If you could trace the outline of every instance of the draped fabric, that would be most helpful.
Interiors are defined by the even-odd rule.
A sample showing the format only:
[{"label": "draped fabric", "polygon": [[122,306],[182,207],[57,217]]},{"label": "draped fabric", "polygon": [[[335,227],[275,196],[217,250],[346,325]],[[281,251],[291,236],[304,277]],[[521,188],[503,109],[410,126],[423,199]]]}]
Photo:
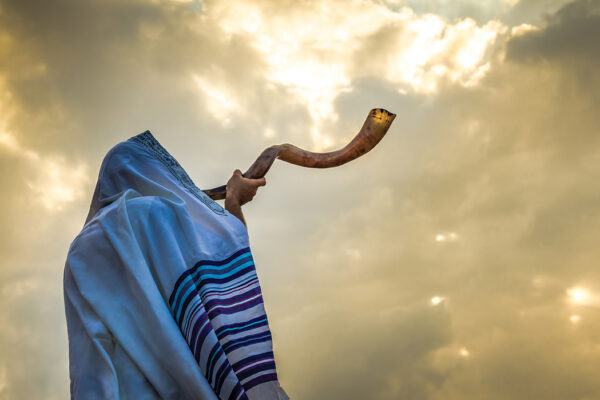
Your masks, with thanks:
[{"label": "draped fabric", "polygon": [[103,161],[86,223],[70,246],[64,272],[64,293],[69,345],[71,395],[72,399],[218,399],[279,400],[288,398],[279,385],[274,358],[271,334],[246,229],[242,222],[200,191],[182,167],[150,133],[146,131],[113,147]]}]

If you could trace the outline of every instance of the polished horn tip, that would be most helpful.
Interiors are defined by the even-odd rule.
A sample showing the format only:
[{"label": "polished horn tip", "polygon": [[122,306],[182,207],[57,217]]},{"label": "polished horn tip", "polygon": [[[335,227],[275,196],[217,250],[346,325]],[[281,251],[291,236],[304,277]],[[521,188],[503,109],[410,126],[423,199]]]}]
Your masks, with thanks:
[{"label": "polished horn tip", "polygon": [[370,111],[370,115],[374,117],[394,117],[397,115],[389,111],[385,109],[381,108],[375,108]]},{"label": "polished horn tip", "polygon": [[372,109],[369,113],[368,119],[369,119],[378,125],[382,125],[386,129],[391,125],[397,114],[392,113],[385,109],[381,108]]}]

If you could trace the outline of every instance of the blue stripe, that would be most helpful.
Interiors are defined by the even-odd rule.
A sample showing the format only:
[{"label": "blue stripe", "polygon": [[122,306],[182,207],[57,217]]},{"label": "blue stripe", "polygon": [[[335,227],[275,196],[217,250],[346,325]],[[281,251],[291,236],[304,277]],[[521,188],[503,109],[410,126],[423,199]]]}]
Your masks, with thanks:
[{"label": "blue stripe", "polygon": [[[188,319],[195,311],[199,306],[203,306],[201,297],[197,296],[189,296],[183,303],[182,307],[181,316],[179,319],[175,319],[178,324],[183,331],[185,326],[189,323]],[[253,266],[236,273],[232,280],[239,279],[244,279],[244,282],[248,282],[250,278],[251,279],[256,279],[258,283],[255,270]],[[246,276],[251,270],[252,272],[249,278],[243,278],[245,274]],[[188,307],[192,308],[192,311],[187,311]],[[188,314],[188,318],[184,317]],[[193,304],[191,307],[189,304]],[[171,312],[174,313],[173,309]]]},{"label": "blue stripe", "polygon": [[[181,274],[174,285],[168,300],[169,307],[196,361],[219,399],[249,400],[245,391],[261,383],[277,379],[271,343],[272,338],[264,308],[258,306],[263,304],[262,294],[252,255],[249,248],[238,250],[222,261],[207,260],[199,261],[193,267]],[[244,368],[239,375],[235,372]],[[224,317],[216,318],[223,313]]]},{"label": "blue stripe", "polygon": [[[249,261],[234,269],[227,273],[222,275],[212,274],[208,274],[204,275],[201,281],[208,278],[222,278],[220,279],[226,278],[247,267],[253,265],[253,261]],[[190,295],[191,292],[195,290],[197,286],[193,284],[182,297],[182,301],[180,303],[177,308],[178,309],[176,318],[178,321],[181,311],[182,307],[181,307],[186,298]]]},{"label": "blue stripe", "polygon": [[[248,276],[253,275],[257,275],[253,264],[246,267],[241,270],[236,272],[231,276],[226,278],[220,279],[211,278],[205,279],[202,283],[202,285],[209,283],[216,283],[221,281],[228,282],[233,282],[239,279],[244,279]],[[190,303],[194,300],[202,301],[198,293],[198,288],[196,287],[191,294],[181,300],[182,304],[177,307],[183,308],[182,309],[179,314],[183,314]]]},{"label": "blue stripe", "polygon": [[[172,306],[175,306],[181,290],[189,284],[187,283],[194,282],[194,276],[198,273],[205,269],[216,269],[211,264],[210,268],[205,264],[198,265],[194,268],[194,272],[189,273],[182,281],[178,281],[176,285],[177,289],[172,297],[171,302],[170,300]],[[239,261],[246,258],[251,257],[251,253],[244,253],[233,260],[220,267],[221,269],[225,269]]]},{"label": "blue stripe", "polygon": [[262,294],[261,296],[251,300],[241,305],[238,305],[232,308],[223,308],[215,309],[216,307],[212,309],[208,312],[209,318],[213,319],[219,315],[224,314],[229,315],[238,313],[241,311],[249,309],[255,307],[260,304],[263,304]]},{"label": "blue stripe", "polygon": [[269,374],[261,375],[243,384],[245,391],[249,390],[253,387],[261,383],[278,380],[277,379],[277,374],[275,373],[271,373]]},{"label": "blue stripe", "polygon": [[253,261],[249,261],[245,263],[234,269],[223,274],[204,274],[200,280],[201,283],[205,278],[217,278],[222,279],[230,276],[235,274],[235,272],[254,264]]},{"label": "blue stripe", "polygon": [[207,295],[213,293],[220,293],[230,290],[228,289],[232,289],[235,287],[242,286],[246,283],[247,283],[256,278],[256,276],[254,273],[253,275],[244,280],[225,287],[221,287],[218,289],[214,287],[210,287],[204,284],[204,288],[198,294],[204,299],[205,295]]},{"label": "blue stripe", "polygon": [[274,358],[274,355],[272,351],[267,351],[269,352],[266,352],[250,356],[247,357],[237,362],[232,365],[232,368],[236,371],[249,364],[260,359],[270,358]]},{"label": "blue stripe", "polygon": [[241,338],[237,340],[233,340],[224,345],[223,344],[223,349],[227,355],[228,354],[243,345],[258,343],[271,340],[271,334],[268,332],[259,334],[248,336],[244,338]]},{"label": "blue stripe", "polygon": [[238,382],[239,383],[236,383],[228,399],[229,400],[238,400],[238,396],[242,393],[242,395],[239,400],[248,400],[247,396],[244,392],[243,394],[243,389],[242,385]]},{"label": "blue stripe", "polygon": [[230,307],[237,303],[241,302],[257,295],[262,295],[261,291],[259,287],[252,287],[244,289],[246,290],[234,296],[228,297],[222,297],[212,298],[211,300],[204,302],[205,308],[208,310],[218,306]]},{"label": "blue stripe", "polygon": [[266,322],[268,318],[264,318],[264,319],[245,325],[238,327],[234,327],[226,329],[220,332],[219,331],[219,336],[228,331],[236,330],[240,330],[245,328],[251,326],[258,324],[262,322]]},{"label": "blue stripe", "polygon": [[240,381],[250,378],[252,376],[267,370],[275,370],[275,364],[273,360],[269,360],[260,363],[254,366],[248,368],[240,372],[237,372],[236,375]]},{"label": "blue stripe", "polygon": [[[205,265],[210,265],[217,266],[222,265],[231,261],[232,259],[237,258],[244,253],[251,254],[249,248],[246,248],[239,250],[224,260],[220,261],[207,260],[203,260],[196,263],[195,266],[183,273],[173,287],[181,287],[183,281],[187,280],[189,275],[195,272],[196,268]],[[170,297],[169,304],[173,305],[174,300],[178,292],[174,292]]]},{"label": "blue stripe", "polygon": [[216,378],[216,382],[215,387],[217,392],[221,394],[222,387],[227,375],[232,369],[228,361],[226,361],[221,367],[217,373]]},{"label": "blue stripe", "polygon": [[209,381],[209,382],[213,383],[213,387],[214,387],[214,383],[212,379],[213,360],[214,360],[217,355],[221,355],[223,350],[218,341],[213,347],[213,348],[210,354],[210,358],[207,363],[207,366],[206,377]]}]

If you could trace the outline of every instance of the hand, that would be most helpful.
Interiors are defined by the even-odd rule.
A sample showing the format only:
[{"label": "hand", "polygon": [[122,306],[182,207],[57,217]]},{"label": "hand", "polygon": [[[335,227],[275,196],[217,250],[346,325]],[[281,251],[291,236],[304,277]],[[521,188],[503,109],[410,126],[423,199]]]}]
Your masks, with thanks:
[{"label": "hand", "polygon": [[259,179],[250,179],[244,177],[239,169],[236,169],[227,183],[226,188],[227,192],[226,197],[226,201],[241,206],[252,200],[256,193],[259,187],[266,185],[266,181],[264,177]]},{"label": "hand", "polygon": [[246,223],[241,208],[241,206],[252,200],[258,189],[258,187],[266,185],[266,181],[264,177],[259,179],[251,179],[243,177],[240,170],[236,169],[226,185],[226,192],[225,207],[229,212],[237,217],[246,225]]}]

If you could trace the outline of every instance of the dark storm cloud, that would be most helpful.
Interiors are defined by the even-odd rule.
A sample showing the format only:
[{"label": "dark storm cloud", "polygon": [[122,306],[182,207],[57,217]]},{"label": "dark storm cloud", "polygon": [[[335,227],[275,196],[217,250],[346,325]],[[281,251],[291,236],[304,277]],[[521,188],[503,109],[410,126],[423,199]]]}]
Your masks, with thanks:
[{"label": "dark storm cloud", "polygon": [[512,8],[508,9],[500,19],[510,25],[529,24],[539,26],[544,23],[547,18],[555,13],[566,4],[570,3],[572,0],[519,0]]},{"label": "dark storm cloud", "polygon": [[474,19],[480,23],[484,23],[501,15],[510,9],[510,5],[506,2],[495,0],[486,0],[482,1],[468,0],[453,1],[435,0],[407,0],[400,2],[389,2],[402,6],[406,6],[410,7],[419,13],[432,13],[445,16],[450,19],[461,19],[467,17]]},{"label": "dark storm cloud", "polygon": [[[597,66],[600,61],[600,41],[596,38],[600,37],[600,2],[596,0],[578,0],[564,6],[555,14],[549,17],[547,26],[538,31],[528,33],[511,40],[507,48],[507,59],[515,61],[539,61],[544,60],[563,64],[584,63],[590,65]],[[595,76],[587,76],[592,79]]]}]

